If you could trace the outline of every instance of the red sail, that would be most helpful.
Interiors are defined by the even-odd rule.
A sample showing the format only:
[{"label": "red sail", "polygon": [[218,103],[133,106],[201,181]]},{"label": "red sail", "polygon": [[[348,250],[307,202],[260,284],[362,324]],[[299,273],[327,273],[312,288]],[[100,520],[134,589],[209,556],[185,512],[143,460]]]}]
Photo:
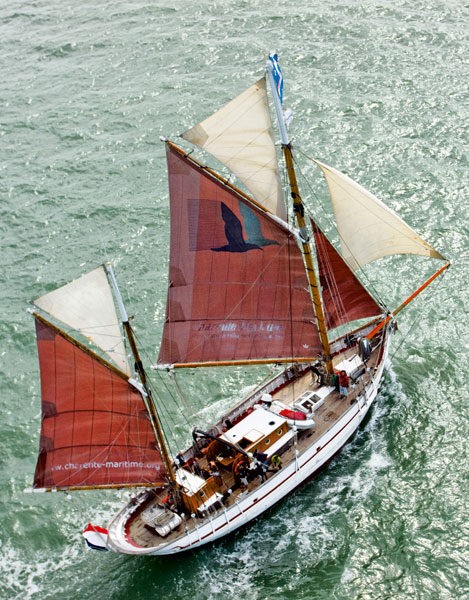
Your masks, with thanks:
[{"label": "red sail", "polygon": [[126,379],[73,343],[52,326],[36,318],[36,328],[41,377],[42,407],[42,422],[39,453],[34,480],[34,488],[59,488],[157,483],[164,480],[165,470],[158,450],[155,444],[155,437],[140,393],[130,385]]},{"label": "red sail", "polygon": [[312,306],[301,253],[290,231],[261,210],[257,209],[232,189],[225,185],[169,145],[167,153],[171,211],[170,282],[163,339],[158,362],[162,364],[216,362],[317,356],[321,347],[315,326]]},{"label": "red sail", "polygon": [[354,320],[381,314],[383,310],[357,279],[344,260],[313,221],[312,223],[315,240],[318,262],[320,283],[322,288],[322,294],[327,328],[332,329]]}]

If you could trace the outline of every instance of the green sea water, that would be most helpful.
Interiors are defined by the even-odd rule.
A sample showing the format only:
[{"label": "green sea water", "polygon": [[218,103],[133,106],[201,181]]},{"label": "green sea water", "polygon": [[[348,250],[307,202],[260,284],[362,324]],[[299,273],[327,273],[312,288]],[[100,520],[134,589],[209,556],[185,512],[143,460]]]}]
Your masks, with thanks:
[{"label": "green sea water", "polygon": [[[231,600],[463,599],[468,597],[467,320],[467,99],[468,13],[462,0],[271,1],[252,0],[146,1],[3,0],[0,6],[0,196],[1,200],[0,321],[0,475],[0,599],[38,599],[73,598]],[[300,169],[313,182],[302,189],[308,206],[325,227],[326,188],[306,157],[314,156],[346,172],[380,197],[453,262],[449,272],[401,316],[384,384],[368,419],[353,440],[323,473],[259,520],[227,540],[177,558],[137,558],[87,551],[80,534],[88,520],[103,525],[129,495],[126,491],[24,495],[23,490],[31,485],[39,439],[40,389],[33,323],[26,311],[29,301],[97,266],[105,258],[111,259],[148,363],[155,360],[163,320],[166,289],[169,212],[162,134],[173,139],[261,77],[266,52],[278,49],[285,76],[285,101],[295,111],[291,130]],[[177,409],[166,381],[155,375],[164,421],[174,446],[188,442],[190,426],[209,423],[263,374],[242,369],[185,373],[181,379],[192,408]],[[391,307],[426,276],[424,262],[395,258],[370,266],[369,275],[379,292],[392,298]]]}]

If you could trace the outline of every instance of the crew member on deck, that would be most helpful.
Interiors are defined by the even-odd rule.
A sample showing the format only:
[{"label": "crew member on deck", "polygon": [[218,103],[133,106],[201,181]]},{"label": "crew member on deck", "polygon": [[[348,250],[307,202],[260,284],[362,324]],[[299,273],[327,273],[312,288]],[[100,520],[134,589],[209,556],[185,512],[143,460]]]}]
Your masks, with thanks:
[{"label": "crew member on deck", "polygon": [[262,481],[265,481],[266,477],[266,473],[268,469],[268,457],[266,453],[259,452],[256,448],[253,453],[254,461],[257,465],[256,474],[260,476]]},{"label": "crew member on deck", "polygon": [[245,467],[241,467],[238,474],[239,479],[241,487],[243,487],[244,488],[248,486],[248,473],[246,468]]},{"label": "crew member on deck", "polygon": [[214,461],[210,461],[209,465],[210,471],[210,476],[215,478],[217,484],[221,485],[222,483],[222,478],[219,470],[215,462]]},{"label": "crew member on deck", "polygon": [[271,458],[271,464],[273,468],[275,471],[279,470],[282,466],[282,462],[281,458],[278,454],[274,454]]},{"label": "crew member on deck", "polygon": [[324,368],[321,362],[318,361],[310,366],[310,369],[312,373],[313,381],[322,385],[324,385],[325,381],[325,373]]},{"label": "crew member on deck", "polygon": [[345,370],[341,370],[339,374],[339,388],[340,398],[344,398],[348,396],[349,378]]}]

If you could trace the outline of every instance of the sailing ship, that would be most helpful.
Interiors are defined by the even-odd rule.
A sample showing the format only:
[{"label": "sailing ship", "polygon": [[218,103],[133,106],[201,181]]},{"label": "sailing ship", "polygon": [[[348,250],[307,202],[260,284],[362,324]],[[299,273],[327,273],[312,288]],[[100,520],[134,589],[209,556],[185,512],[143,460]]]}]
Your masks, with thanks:
[{"label": "sailing ship", "polygon": [[[158,409],[158,395],[146,371],[111,265],[107,263],[34,301],[41,378],[42,416],[39,452],[33,491],[137,488],[134,496],[105,528],[88,524],[83,534],[92,547],[136,555],[165,555],[197,548],[237,530],[283,499],[331,460],[354,434],[377,396],[397,314],[450,265],[446,260],[381,201],[343,173],[319,160],[315,161],[327,182],[340,240],[339,251],[306,210],[299,190],[283,104],[283,78],[276,53],[268,57],[264,76],[214,114],[181,135],[185,140],[214,156],[236,176],[237,186],[192,155],[166,139],[171,218],[169,280],[166,313],[158,364],[163,369],[269,364],[278,365],[275,373],[211,424],[194,428],[185,448],[176,453],[168,445]],[[393,311],[386,308],[358,278],[364,265],[390,254],[415,254],[446,261]],[[283,191],[270,107],[278,124],[289,193]],[[291,198],[291,207],[285,206],[284,197]]]}]

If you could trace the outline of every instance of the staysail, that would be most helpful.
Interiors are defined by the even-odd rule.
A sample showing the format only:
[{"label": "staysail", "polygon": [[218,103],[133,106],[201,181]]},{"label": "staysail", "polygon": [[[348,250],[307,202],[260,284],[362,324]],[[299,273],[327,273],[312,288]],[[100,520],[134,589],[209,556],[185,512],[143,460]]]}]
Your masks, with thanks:
[{"label": "staysail", "polygon": [[252,205],[246,198],[214,177],[175,146],[167,144],[171,215],[170,272],[165,326],[158,362],[162,364],[268,360],[277,358],[316,357],[321,349],[301,253],[291,231],[278,220]]},{"label": "staysail", "polygon": [[317,225],[311,220],[314,235],[318,264],[319,279],[320,281],[327,329],[329,330],[345,324],[351,321],[367,317],[371,317],[381,314],[383,310],[360,282],[337,251]]},{"label": "staysail", "polygon": [[331,167],[315,159],[316,164],[320,167],[326,179],[329,189],[340,238],[343,258],[354,271],[371,262],[385,256],[397,254],[416,254],[446,260],[439,253],[380,200],[346,175]]},{"label": "staysail", "polygon": [[101,266],[65,285],[35,300],[34,304],[55,318],[79,332],[90,340],[99,348],[118,366],[120,370],[129,375],[130,371],[122,334],[116,312],[112,295],[104,268]]},{"label": "staysail", "polygon": [[286,214],[283,194],[279,172],[271,120],[269,111],[265,78],[262,78],[226,105],[205,120],[183,134],[182,137],[206,150],[227,166],[246,186],[254,198],[270,212],[285,220]]},{"label": "staysail", "polygon": [[109,487],[125,485],[157,485],[165,480],[165,471],[141,393],[129,383],[125,375],[69,337],[36,313],[36,329],[41,378],[42,410],[42,419],[39,454],[34,480],[34,489]]}]

